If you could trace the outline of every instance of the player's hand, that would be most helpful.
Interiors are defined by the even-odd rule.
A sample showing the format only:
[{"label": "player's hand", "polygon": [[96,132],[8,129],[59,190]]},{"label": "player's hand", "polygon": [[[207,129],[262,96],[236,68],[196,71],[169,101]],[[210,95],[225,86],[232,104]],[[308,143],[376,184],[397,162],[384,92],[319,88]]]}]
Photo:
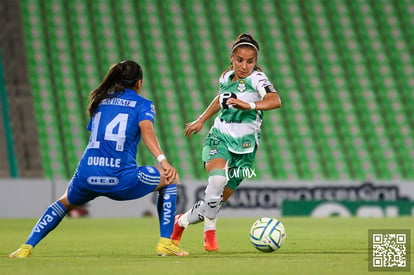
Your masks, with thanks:
[{"label": "player's hand", "polygon": [[179,176],[177,171],[173,166],[169,164],[167,160],[163,160],[160,164],[163,169],[165,178],[167,184],[174,184],[174,183],[178,184],[180,183]]},{"label": "player's hand", "polygon": [[199,132],[203,127],[203,123],[198,119],[190,123],[187,123],[184,132],[186,137],[190,136],[191,134],[195,134]]},{"label": "player's hand", "polygon": [[250,104],[239,99],[235,98],[229,98],[226,102],[227,105],[240,110],[250,110]]}]

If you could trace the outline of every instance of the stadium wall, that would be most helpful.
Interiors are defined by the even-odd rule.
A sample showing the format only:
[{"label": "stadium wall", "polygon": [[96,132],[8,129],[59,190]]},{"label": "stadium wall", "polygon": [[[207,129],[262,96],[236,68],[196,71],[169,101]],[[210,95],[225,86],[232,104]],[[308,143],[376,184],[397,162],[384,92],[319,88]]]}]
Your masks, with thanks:
[{"label": "stadium wall", "polygon": [[[8,171],[4,166],[6,165],[0,164],[0,175],[4,175],[7,177],[44,177],[41,158],[37,127],[37,123],[33,106],[33,100],[31,87],[29,81],[29,76],[24,37],[21,16],[20,11],[20,1],[10,0],[2,0],[0,3],[0,24],[2,27],[0,30],[0,48],[3,77],[3,85],[4,93],[2,101],[4,106],[3,113],[5,136],[7,140],[7,150],[0,149],[0,156],[8,162]],[[7,154],[1,152],[6,150]],[[4,147],[0,141],[0,146]]]},{"label": "stadium wall", "polygon": [[[379,217],[414,216],[414,182],[402,181],[389,182],[381,181],[362,182],[357,181],[260,181],[247,180],[222,208],[221,217],[300,216],[312,216],[316,217],[333,216],[348,217],[352,216],[371,217]],[[0,179],[0,218],[37,218],[49,204],[60,196],[66,190],[67,182],[60,180],[55,181],[42,179]],[[101,197],[91,202],[85,206],[91,217],[129,217],[156,216],[156,195],[154,194],[138,200],[123,202],[114,201]],[[183,181],[179,188],[179,196],[177,208],[177,212],[182,212],[189,208],[195,202],[203,197],[205,181]]]}]

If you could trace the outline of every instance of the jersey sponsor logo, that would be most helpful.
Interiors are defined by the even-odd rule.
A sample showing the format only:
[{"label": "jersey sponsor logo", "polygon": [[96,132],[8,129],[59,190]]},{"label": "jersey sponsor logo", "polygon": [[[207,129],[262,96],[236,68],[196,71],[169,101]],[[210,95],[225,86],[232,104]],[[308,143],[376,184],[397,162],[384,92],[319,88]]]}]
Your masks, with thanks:
[{"label": "jersey sponsor logo", "polygon": [[121,159],[119,158],[100,157],[94,157],[90,156],[92,157],[88,157],[87,161],[87,165],[92,166],[115,167],[118,168],[120,167]]},{"label": "jersey sponsor logo", "polygon": [[87,182],[92,185],[116,185],[119,183],[119,179],[115,177],[96,176],[95,176],[91,176],[87,178]]},{"label": "jersey sponsor logo", "polygon": [[227,100],[231,98],[236,98],[237,100],[237,95],[235,93],[229,92],[225,92],[220,94],[219,101],[223,109],[233,108],[235,107],[227,105]]},{"label": "jersey sponsor logo", "polygon": [[102,100],[101,104],[104,105],[113,105],[126,107],[130,107],[134,108],[135,107],[137,102],[135,101],[128,100],[119,98],[108,98],[103,100]]}]

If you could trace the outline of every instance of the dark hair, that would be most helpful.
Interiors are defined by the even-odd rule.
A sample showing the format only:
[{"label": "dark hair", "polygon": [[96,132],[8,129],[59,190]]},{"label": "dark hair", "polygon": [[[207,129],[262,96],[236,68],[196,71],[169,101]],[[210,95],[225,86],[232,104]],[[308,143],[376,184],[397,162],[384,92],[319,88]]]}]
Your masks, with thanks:
[{"label": "dark hair", "polygon": [[[257,57],[260,48],[258,42],[254,39],[252,35],[244,33],[238,35],[235,41],[233,42],[231,50],[231,54],[233,54],[236,49],[236,48],[243,47],[248,47],[252,48],[256,50],[256,55]],[[233,67],[232,62],[229,67],[223,72],[223,74],[233,69]],[[262,69],[256,65],[253,70],[262,71]]]},{"label": "dark hair", "polygon": [[238,47],[250,47],[254,49],[258,52],[259,50],[259,45],[257,41],[250,35],[245,33],[241,33],[243,34],[238,35],[236,39],[233,43],[232,48],[232,53]]},{"label": "dark hair", "polygon": [[103,99],[107,98],[111,98],[116,96],[127,88],[134,88],[137,81],[143,79],[143,72],[141,66],[135,62],[130,60],[126,60],[112,65],[108,71],[104,78],[97,88],[90,93],[89,98],[88,114],[91,118],[95,113],[99,105]]}]

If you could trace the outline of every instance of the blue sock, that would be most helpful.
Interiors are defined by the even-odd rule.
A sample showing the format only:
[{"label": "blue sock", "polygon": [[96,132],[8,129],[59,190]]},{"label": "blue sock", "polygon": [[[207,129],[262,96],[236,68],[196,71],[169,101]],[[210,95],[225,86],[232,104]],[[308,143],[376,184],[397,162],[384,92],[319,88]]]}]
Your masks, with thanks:
[{"label": "blue sock", "polygon": [[66,209],[58,200],[49,206],[37,222],[35,226],[34,226],[30,235],[25,243],[33,246],[34,247],[50,232],[59,224],[68,211]]},{"label": "blue sock", "polygon": [[160,237],[170,238],[173,230],[174,225],[174,221],[176,209],[177,189],[176,184],[170,184],[165,187],[159,191],[158,196],[157,207],[159,219],[160,233]]}]

